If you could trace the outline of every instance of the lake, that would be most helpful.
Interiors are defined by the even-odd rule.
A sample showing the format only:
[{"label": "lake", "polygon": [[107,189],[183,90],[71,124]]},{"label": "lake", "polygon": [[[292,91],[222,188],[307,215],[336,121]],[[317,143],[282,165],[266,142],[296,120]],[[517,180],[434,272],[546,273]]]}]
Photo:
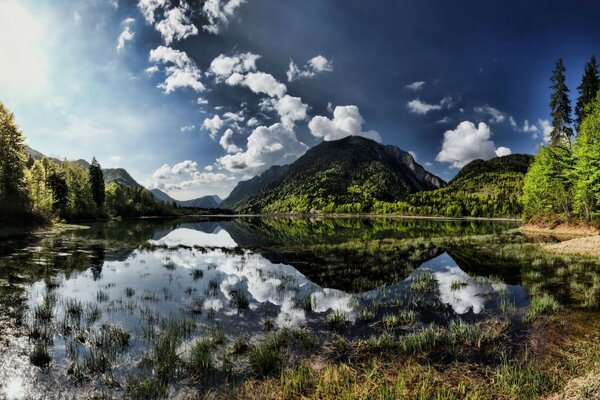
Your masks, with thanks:
[{"label": "lake", "polygon": [[517,221],[472,221],[384,218],[278,218],[255,217],[203,218],[184,220],[145,219],[91,224],[89,228],[8,240],[0,245],[0,276],[2,288],[0,391],[7,399],[104,397],[184,396],[269,373],[244,352],[274,332],[294,332],[312,352],[337,337],[354,343],[384,334],[399,336],[454,324],[480,324],[502,320],[514,334],[528,330],[526,323],[532,294],[549,293],[564,307],[597,302],[598,267],[595,261],[524,255],[534,242],[554,240],[546,237],[526,237],[517,231]]}]

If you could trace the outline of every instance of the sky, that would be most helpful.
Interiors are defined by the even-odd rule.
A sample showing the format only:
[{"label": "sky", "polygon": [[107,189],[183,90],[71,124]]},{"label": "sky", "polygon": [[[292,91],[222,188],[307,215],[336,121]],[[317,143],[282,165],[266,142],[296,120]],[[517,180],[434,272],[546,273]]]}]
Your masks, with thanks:
[{"label": "sky", "polygon": [[0,100],[12,111],[30,146],[49,156],[71,159],[96,157],[104,167],[124,167],[145,187],[160,189],[181,200],[216,194],[225,198],[238,181],[257,175],[271,166],[291,163],[319,142],[357,134],[410,151],[421,165],[448,181],[470,160],[519,153],[534,153],[549,135],[549,78],[557,58],[564,58],[573,103],[584,65],[593,54],[600,56],[600,2],[590,0],[568,1],[531,0],[525,1],[343,0],[0,0]]}]

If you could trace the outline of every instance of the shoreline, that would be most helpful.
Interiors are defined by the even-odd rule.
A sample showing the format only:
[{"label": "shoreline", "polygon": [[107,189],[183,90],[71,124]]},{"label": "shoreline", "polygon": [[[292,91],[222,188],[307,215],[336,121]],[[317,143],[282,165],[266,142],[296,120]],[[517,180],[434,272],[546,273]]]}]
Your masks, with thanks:
[{"label": "shoreline", "polygon": [[566,224],[562,224],[552,228],[533,224],[525,224],[520,229],[525,234],[544,234],[553,236],[561,241],[557,243],[548,243],[539,245],[543,252],[559,255],[576,255],[583,256],[600,257],[600,231],[596,228],[582,225]]}]

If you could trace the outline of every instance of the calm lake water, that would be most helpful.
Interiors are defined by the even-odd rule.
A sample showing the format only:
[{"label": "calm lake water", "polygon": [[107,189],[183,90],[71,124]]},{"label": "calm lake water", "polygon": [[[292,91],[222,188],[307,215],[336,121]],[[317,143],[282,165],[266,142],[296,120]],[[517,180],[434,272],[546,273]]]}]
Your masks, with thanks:
[{"label": "calm lake water", "polygon": [[[511,231],[519,225],[513,222],[421,220],[401,219],[340,219],[208,218],[187,221],[141,220],[93,224],[87,229],[6,241],[0,245],[0,274],[2,295],[0,365],[0,399],[65,398],[107,394],[118,397],[125,393],[128,381],[153,375],[144,362],[163,333],[175,325],[182,339],[177,350],[182,359],[198,339],[219,337],[226,345],[241,337],[252,343],[267,332],[289,327],[305,327],[315,332],[327,331],[332,313],[347,321],[342,334],[349,339],[366,337],[381,330],[381,317],[399,310],[410,310],[413,330],[458,318],[467,321],[478,321],[500,315],[515,319],[522,317],[528,305],[528,290],[522,280],[542,286],[543,274],[523,271],[531,262],[494,252],[494,245],[531,241]],[[185,392],[190,385],[183,379],[172,383],[171,393]],[[571,296],[556,282],[553,291],[564,300]],[[237,374],[241,380],[246,374],[242,364]]]}]

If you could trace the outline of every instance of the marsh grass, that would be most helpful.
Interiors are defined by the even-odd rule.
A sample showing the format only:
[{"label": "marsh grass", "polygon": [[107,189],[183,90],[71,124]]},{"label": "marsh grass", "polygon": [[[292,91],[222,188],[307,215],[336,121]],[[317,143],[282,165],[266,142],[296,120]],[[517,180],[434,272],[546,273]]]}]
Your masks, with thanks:
[{"label": "marsh grass", "polygon": [[537,296],[532,297],[528,310],[524,318],[525,322],[531,322],[543,316],[549,315],[557,312],[561,310],[562,306],[550,294],[544,293],[543,295]]},{"label": "marsh grass", "polygon": [[346,329],[349,323],[349,322],[346,316],[342,311],[338,310],[334,310],[328,314],[326,318],[326,322],[330,330],[337,333],[343,333]]},{"label": "marsh grass", "polygon": [[213,344],[211,340],[203,339],[198,341],[193,345],[188,363],[187,368],[195,377],[206,377],[210,374],[213,367],[213,358],[212,354],[213,350]]}]

